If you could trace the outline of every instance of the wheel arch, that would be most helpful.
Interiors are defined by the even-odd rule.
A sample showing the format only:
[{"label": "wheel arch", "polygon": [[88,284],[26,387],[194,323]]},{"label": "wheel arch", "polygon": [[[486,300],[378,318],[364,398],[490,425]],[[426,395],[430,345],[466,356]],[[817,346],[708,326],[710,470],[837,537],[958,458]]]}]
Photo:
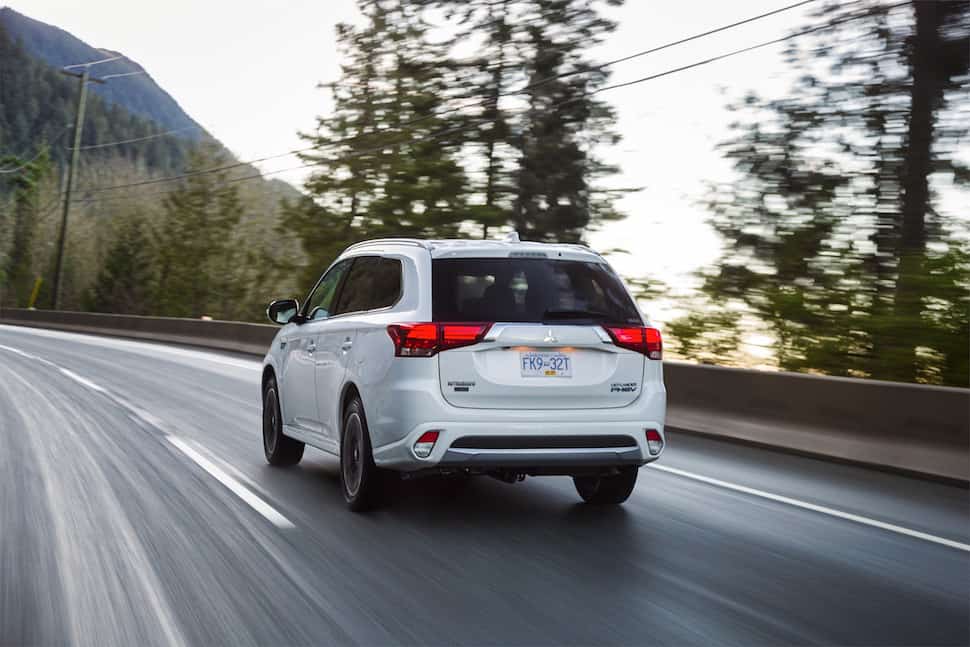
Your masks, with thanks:
[{"label": "wheel arch", "polygon": [[275,370],[272,365],[268,364],[263,368],[261,382],[261,394],[265,392],[266,387],[268,383],[271,378],[277,381],[276,378]]},{"label": "wheel arch", "polygon": [[343,432],[343,424],[346,411],[350,403],[355,397],[363,402],[360,391],[354,382],[347,382],[344,386],[340,398],[340,416],[339,423],[340,425],[341,437]]}]

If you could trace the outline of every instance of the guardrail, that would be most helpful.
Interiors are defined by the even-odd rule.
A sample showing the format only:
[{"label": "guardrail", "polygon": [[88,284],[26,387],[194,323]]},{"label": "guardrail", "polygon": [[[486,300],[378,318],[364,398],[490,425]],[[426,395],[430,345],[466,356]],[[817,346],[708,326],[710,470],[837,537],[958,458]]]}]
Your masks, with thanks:
[{"label": "guardrail", "polygon": [[[668,395],[668,428],[748,442],[787,450],[963,482],[970,482],[970,389],[964,389],[717,367],[666,361],[664,369]],[[198,346],[263,356],[277,330],[275,326],[249,323],[38,310],[0,309],[0,323]]]}]

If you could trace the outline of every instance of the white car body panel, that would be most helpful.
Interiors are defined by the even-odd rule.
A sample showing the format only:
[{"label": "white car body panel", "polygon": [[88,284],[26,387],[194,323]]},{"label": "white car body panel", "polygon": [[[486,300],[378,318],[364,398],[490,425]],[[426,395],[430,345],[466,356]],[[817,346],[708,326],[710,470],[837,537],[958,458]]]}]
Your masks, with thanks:
[{"label": "white car body panel", "polygon": [[[279,384],[284,434],[329,453],[339,455],[342,409],[347,389],[356,389],[364,406],[376,465],[402,471],[423,470],[447,465],[475,465],[477,461],[507,461],[510,466],[591,461],[644,464],[659,458],[648,451],[644,430],[656,429],[664,439],[666,400],[661,361],[614,345],[601,326],[495,322],[481,344],[443,351],[431,357],[397,357],[386,326],[402,322],[432,322],[431,260],[439,258],[487,258],[545,256],[552,259],[606,263],[600,256],[582,246],[515,242],[384,240],[353,245],[333,263],[359,256],[384,256],[402,261],[403,292],[392,307],[282,326],[264,359],[264,370],[274,373]],[[560,436],[628,435],[635,440],[635,447],[607,447],[485,450],[451,447],[456,440],[469,436],[505,438],[542,435]],[[519,349],[566,349],[583,370],[574,377],[542,382],[521,376],[511,355],[502,356],[499,347],[515,353]],[[429,429],[440,433],[430,457],[418,458],[412,451],[413,442]],[[476,384],[474,392],[449,391],[448,383],[472,379]]]}]

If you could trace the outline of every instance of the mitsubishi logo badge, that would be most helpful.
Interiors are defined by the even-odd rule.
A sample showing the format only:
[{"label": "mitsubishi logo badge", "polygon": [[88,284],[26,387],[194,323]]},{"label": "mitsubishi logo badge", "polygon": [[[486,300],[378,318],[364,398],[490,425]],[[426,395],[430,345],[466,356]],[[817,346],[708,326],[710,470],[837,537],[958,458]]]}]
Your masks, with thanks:
[{"label": "mitsubishi logo badge", "polygon": [[543,340],[544,343],[557,343],[558,339],[555,337],[552,329],[548,329],[546,335]]}]

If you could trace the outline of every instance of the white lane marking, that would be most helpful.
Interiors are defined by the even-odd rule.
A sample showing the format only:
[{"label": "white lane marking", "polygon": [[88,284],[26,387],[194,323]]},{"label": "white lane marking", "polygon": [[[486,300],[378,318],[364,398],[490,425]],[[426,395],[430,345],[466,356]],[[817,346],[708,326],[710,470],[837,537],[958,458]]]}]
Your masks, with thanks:
[{"label": "white lane marking", "polygon": [[44,359],[21,350],[16,348],[4,345],[0,345],[0,349],[8,351],[23,357],[27,359],[44,363],[48,364],[51,363]]},{"label": "white lane marking", "polygon": [[140,408],[123,401],[119,397],[118,401],[129,410],[131,419],[157,429],[164,430],[165,424],[163,421],[152,414]]},{"label": "white lane marking", "polygon": [[827,515],[911,537],[957,549],[970,553],[970,544],[963,543],[896,525],[787,497],[740,485],[700,475],[664,465],[650,464],[651,468],[712,485]]},{"label": "white lane marking", "polygon": [[36,359],[36,357],[30,354],[15,348],[4,345],[0,345],[0,348],[24,357],[30,359]]},{"label": "white lane marking", "polygon": [[97,392],[107,395],[107,391],[99,385],[63,367],[58,367],[58,370],[64,375],[82,385]]},{"label": "white lane marking", "polygon": [[172,435],[167,435],[166,439],[208,473],[269,521],[278,527],[288,529],[295,528],[295,525],[275,509],[218,466],[203,455],[184,440]]},{"label": "white lane marking", "polygon": [[198,451],[209,460],[218,466],[231,476],[235,478],[254,491],[261,494],[265,497],[270,496],[269,492],[263,487],[247,475],[241,470],[217,455],[207,447],[199,442],[191,439],[186,440]]},{"label": "white lane marking", "polygon": [[[165,432],[165,439],[176,447],[202,468],[265,518],[279,528],[287,529],[296,528],[293,523],[214,462],[205,456],[187,441]],[[0,349],[7,350],[30,359],[37,360],[51,365],[68,378],[90,389],[100,393],[123,408],[128,410],[130,417],[138,419],[159,429],[163,429],[163,422],[148,412],[111,393],[99,385],[76,373],[53,363],[11,347],[0,345]]]},{"label": "white lane marking", "polygon": [[108,395],[106,390],[102,387],[84,377],[77,374],[70,370],[59,366],[47,360],[18,349],[4,345],[0,345],[0,349],[8,351],[28,359],[53,366],[60,372],[67,377],[95,391]]},{"label": "white lane marking", "polygon": [[[704,483],[854,522],[964,551],[970,553],[970,544],[963,543],[896,525],[787,497],[654,463],[649,467]],[[166,439],[273,524],[281,528],[295,528],[294,524],[221,468],[178,437],[167,434]],[[71,379],[91,389],[117,400],[144,421],[153,424],[162,423],[157,418],[112,396],[104,388],[69,370],[58,366],[60,372]],[[52,362],[6,345],[0,345],[0,348],[30,359],[53,365]],[[181,351],[187,355],[192,351]]]}]

